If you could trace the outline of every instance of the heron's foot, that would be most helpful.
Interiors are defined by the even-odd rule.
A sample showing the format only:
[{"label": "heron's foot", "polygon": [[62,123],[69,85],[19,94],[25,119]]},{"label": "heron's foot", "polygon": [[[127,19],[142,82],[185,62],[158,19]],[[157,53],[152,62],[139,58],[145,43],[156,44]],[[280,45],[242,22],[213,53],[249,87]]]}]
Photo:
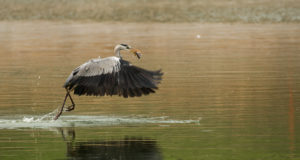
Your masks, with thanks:
[{"label": "heron's foot", "polygon": [[75,109],[75,105],[74,104],[69,106],[68,106],[65,111],[69,112],[70,111],[74,110]]}]

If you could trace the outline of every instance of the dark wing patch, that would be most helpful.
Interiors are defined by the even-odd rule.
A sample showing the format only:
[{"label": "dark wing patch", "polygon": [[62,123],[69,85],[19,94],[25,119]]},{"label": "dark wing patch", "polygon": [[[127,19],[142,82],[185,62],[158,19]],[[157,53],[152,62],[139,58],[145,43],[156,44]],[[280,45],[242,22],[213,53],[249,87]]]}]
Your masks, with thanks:
[{"label": "dark wing patch", "polygon": [[108,95],[112,96],[113,95],[117,95],[125,97],[125,98],[130,97],[138,97],[143,95],[147,95],[151,93],[155,93],[155,89],[158,89],[157,85],[159,84],[162,78],[163,73],[159,70],[155,71],[151,71],[147,70],[131,65],[128,61],[120,60],[121,64],[120,68],[121,67],[120,71],[100,75],[92,76],[81,76],[77,78],[70,81],[66,88],[70,90],[74,89],[74,94],[81,95],[88,95],[101,96]]}]

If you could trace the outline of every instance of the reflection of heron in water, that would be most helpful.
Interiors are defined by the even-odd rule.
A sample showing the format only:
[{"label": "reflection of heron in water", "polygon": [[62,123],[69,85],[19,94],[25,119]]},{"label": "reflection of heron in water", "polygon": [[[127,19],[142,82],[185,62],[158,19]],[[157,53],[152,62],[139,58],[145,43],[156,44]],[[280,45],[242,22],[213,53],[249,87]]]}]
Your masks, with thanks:
[{"label": "reflection of heron in water", "polygon": [[120,52],[122,50],[129,50],[134,53],[139,59],[141,55],[139,50],[131,48],[128,44],[121,44],[114,47],[115,56],[104,58],[100,58],[92,59],[73,70],[67,79],[63,87],[65,88],[67,92],[62,106],[60,110],[54,119],[56,120],[62,114],[65,103],[67,98],[69,97],[72,103],[72,105],[68,107],[66,111],[74,110],[75,104],[69,92],[74,90],[74,94],[81,95],[93,95],[98,96],[111,95],[117,95],[125,97],[138,97],[143,95],[147,95],[151,93],[155,93],[154,89],[158,89],[157,84],[160,83],[162,74],[160,70],[154,71],[149,71],[133,65],[129,62],[122,59]]},{"label": "reflection of heron in water", "polygon": [[75,142],[75,130],[68,130],[67,133],[72,138],[67,141],[67,137],[63,133],[61,129],[63,137],[67,142],[67,153],[68,159],[77,160],[117,160],[161,160],[162,158],[161,154],[156,144],[156,141],[152,139],[136,137],[126,137],[121,140],[116,140],[104,141],[98,140],[83,142]]}]

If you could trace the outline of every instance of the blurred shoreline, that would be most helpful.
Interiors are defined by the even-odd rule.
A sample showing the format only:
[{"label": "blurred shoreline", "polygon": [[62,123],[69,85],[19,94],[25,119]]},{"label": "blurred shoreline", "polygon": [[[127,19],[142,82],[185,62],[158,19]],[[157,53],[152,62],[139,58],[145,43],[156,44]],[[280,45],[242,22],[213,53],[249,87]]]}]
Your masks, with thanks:
[{"label": "blurred shoreline", "polygon": [[0,0],[0,21],[76,21],[83,22],[87,21],[92,22],[139,22],[144,23],[148,22],[171,23],[300,23],[300,4],[295,0],[240,0],[220,1],[200,0],[202,1],[192,0],[144,0],[114,0],[112,1],[106,0],[23,0]]}]

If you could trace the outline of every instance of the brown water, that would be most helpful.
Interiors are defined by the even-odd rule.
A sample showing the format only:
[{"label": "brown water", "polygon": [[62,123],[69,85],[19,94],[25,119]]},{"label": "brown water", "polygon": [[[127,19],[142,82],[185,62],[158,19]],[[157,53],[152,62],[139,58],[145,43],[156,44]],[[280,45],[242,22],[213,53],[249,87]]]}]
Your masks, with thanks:
[{"label": "brown water", "polygon": [[[300,135],[299,131],[300,115],[299,104],[300,92],[300,25],[296,24],[154,24],[93,23],[30,22],[0,22],[0,159],[62,159],[88,158],[109,159],[161,159],[182,160],[209,159],[213,160],[236,159],[279,159],[300,159]],[[99,57],[113,56],[113,46],[119,43],[126,43],[143,51],[143,58],[139,61],[132,55],[124,53],[122,57],[141,67],[154,70],[162,68],[164,75],[162,83],[156,94],[140,98],[98,97],[74,96],[76,107],[75,111],[64,113],[60,120],[55,122],[51,120],[57,108],[61,105],[65,92],[62,86],[66,78],[72,70],[89,59]]]}]

